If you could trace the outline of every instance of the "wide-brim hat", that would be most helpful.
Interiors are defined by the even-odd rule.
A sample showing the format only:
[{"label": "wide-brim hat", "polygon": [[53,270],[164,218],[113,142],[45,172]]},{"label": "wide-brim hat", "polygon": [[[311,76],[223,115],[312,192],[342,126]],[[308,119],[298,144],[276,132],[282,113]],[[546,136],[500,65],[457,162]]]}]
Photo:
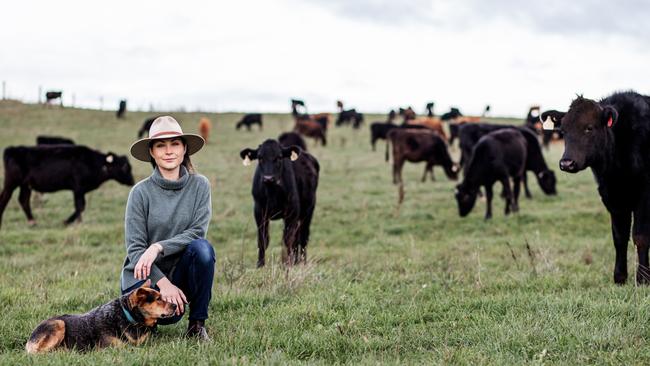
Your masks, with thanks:
[{"label": "wide-brim hat", "polygon": [[188,154],[191,155],[199,151],[205,143],[204,139],[200,136],[195,134],[184,134],[178,122],[172,116],[161,116],[154,120],[149,130],[149,137],[141,139],[133,143],[129,151],[133,157],[141,161],[147,162],[151,162],[151,156],[149,152],[149,143],[154,140],[174,138],[181,137],[185,140]]}]

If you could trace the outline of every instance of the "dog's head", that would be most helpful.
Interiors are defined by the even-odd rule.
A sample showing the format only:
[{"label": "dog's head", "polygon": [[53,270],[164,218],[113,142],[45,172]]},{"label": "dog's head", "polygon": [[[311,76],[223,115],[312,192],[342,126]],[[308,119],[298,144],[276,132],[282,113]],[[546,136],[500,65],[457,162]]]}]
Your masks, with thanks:
[{"label": "dog's head", "polygon": [[150,288],[150,280],[147,280],[144,284],[127,295],[127,299],[130,310],[132,313],[141,315],[143,319],[142,323],[148,327],[154,326],[157,323],[158,319],[170,317],[175,315],[176,305],[172,303],[163,300],[160,293],[154,289]]}]

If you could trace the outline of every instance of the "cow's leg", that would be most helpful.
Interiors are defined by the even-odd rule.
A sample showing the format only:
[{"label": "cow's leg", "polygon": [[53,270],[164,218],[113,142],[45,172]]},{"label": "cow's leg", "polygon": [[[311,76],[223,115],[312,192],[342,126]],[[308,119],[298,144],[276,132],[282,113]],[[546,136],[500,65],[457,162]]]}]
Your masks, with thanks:
[{"label": "cow's leg", "polygon": [[13,192],[18,186],[17,184],[14,184],[8,176],[5,176],[5,182],[3,191],[0,194],[0,227],[2,220],[2,216],[7,204],[11,197]]},{"label": "cow's leg", "polygon": [[299,254],[298,261],[302,261],[306,263],[307,256],[307,252],[306,248],[309,240],[310,232],[310,225],[313,217],[314,205],[308,210],[307,210],[306,214],[302,221],[301,220],[299,243],[299,248],[300,252]]},{"label": "cow's leg", "polygon": [[650,202],[645,195],[641,197],[640,203],[640,207],[634,211],[633,240],[637,250],[638,260],[637,276],[636,276],[638,284],[650,284],[650,267],[648,253],[649,255],[650,243]]},{"label": "cow's leg", "polygon": [[373,153],[375,150],[376,152],[376,143],[377,139],[375,135],[371,135],[371,145]]},{"label": "cow's leg", "polygon": [[530,193],[527,181],[527,172],[524,172],[523,176],[522,174],[522,179],[521,179],[523,183],[525,193],[525,197],[528,199],[531,199],[532,197],[531,193]]},{"label": "cow's leg", "polygon": [[31,189],[26,185],[20,186],[19,198],[19,202],[22,208],[25,213],[27,218],[30,225],[34,225],[35,221],[31,210],[30,203]]},{"label": "cow's leg", "polygon": [[513,177],[513,189],[512,206],[512,210],[513,212],[517,212],[519,211],[518,202],[521,186],[521,177]]},{"label": "cow's leg", "polygon": [[298,249],[297,251],[298,241],[297,243],[298,231],[300,222],[295,218],[288,218],[284,220],[284,224],[283,239],[287,252],[286,264],[291,265],[296,264],[297,255]]},{"label": "cow's leg", "polygon": [[393,175],[393,183],[396,184],[401,184],[402,182],[402,170],[404,163],[404,159],[400,157],[396,157],[394,153]]},{"label": "cow's leg", "polygon": [[621,285],[625,283],[628,275],[627,266],[627,251],[631,225],[631,212],[623,212],[621,213],[611,213],[612,237],[613,235],[614,244],[616,252],[616,258],[614,272],[614,283]]},{"label": "cow's leg", "polygon": [[75,221],[81,221],[81,214],[85,208],[85,198],[83,192],[74,192],[75,210],[73,214],[69,218],[65,220],[64,224],[67,225],[71,224]]},{"label": "cow's leg", "polygon": [[510,186],[510,178],[506,177],[500,180],[503,186],[503,194],[506,202],[505,209],[505,215],[507,215],[510,213],[512,206],[512,192]]},{"label": "cow's leg", "polygon": [[485,220],[491,219],[492,215],[492,201],[493,195],[492,184],[487,184],[483,187],[485,187],[486,203],[486,211]]},{"label": "cow's leg", "polygon": [[268,247],[269,241],[269,219],[264,211],[255,207],[255,218],[257,226],[258,232],[258,255],[257,268],[263,267],[265,264],[265,251]]}]

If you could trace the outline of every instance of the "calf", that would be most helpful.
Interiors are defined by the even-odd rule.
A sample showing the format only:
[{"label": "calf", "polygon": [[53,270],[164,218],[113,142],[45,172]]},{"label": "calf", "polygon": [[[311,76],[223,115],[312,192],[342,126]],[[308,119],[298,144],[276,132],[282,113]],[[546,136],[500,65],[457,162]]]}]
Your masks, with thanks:
[{"label": "calf", "polygon": [[20,186],[19,202],[31,225],[35,223],[30,206],[30,197],[32,189],[39,192],[53,192],[61,190],[72,190],[74,194],[75,212],[65,221],[66,225],[81,219],[81,214],[85,208],[85,193],[94,190],[107,180],[112,179],[126,185],[134,185],[134,180],[127,157],[116,155],[110,152],[106,154],[78,145],[53,145],[49,146],[24,147],[7,147],[4,152],[4,188],[0,196],[0,222],[5,208],[14,190]]},{"label": "calf", "polygon": [[309,238],[311,221],[316,202],[316,192],[318,183],[320,166],[318,162],[313,156],[296,146],[282,147],[278,141],[269,139],[264,142],[255,149],[248,148],[241,151],[240,156],[243,160],[245,165],[249,165],[251,160],[257,159],[259,163],[254,174],[252,186],[252,193],[254,200],[254,214],[258,230],[258,268],[265,265],[265,253],[269,243],[269,220],[284,219],[283,240],[287,250],[286,263],[291,265],[306,260],[306,248]]},{"label": "calf", "polygon": [[[486,221],[492,217],[492,186],[497,180],[502,183],[504,190],[504,197],[506,201],[505,214],[518,211],[518,199],[521,179],[525,171],[525,164],[527,151],[526,140],[520,131],[510,128],[494,131],[482,137],[477,144],[462,183],[457,186],[455,195],[458,205],[460,217],[464,217],[471,212],[476,200],[481,185],[485,189],[487,205],[485,217]],[[510,178],[514,179],[514,196],[510,186]]]},{"label": "calf", "polygon": [[252,125],[256,124],[258,125],[260,130],[262,130],[263,126],[262,118],[262,114],[258,113],[250,113],[252,114],[247,114],[243,116],[241,120],[236,124],[236,129],[239,130],[242,126],[246,127],[248,131],[252,131],[251,130]]},{"label": "calf", "polygon": [[205,141],[206,145],[207,144],[212,126],[210,119],[206,117],[200,117],[199,122],[198,129],[201,136]]},{"label": "calf", "polygon": [[426,161],[426,165],[422,179],[424,183],[427,173],[431,173],[431,179],[434,180],[433,171],[433,165],[441,165],[449,179],[456,180],[458,168],[453,162],[448,152],[446,143],[439,135],[431,131],[424,129],[415,129],[398,128],[390,130],[387,135],[386,154],[386,161],[389,161],[389,144],[393,143],[393,184],[402,184],[402,178],[401,173],[405,161],[416,162]]},{"label": "calf", "polygon": [[38,145],[61,145],[59,144],[68,145],[74,145],[75,143],[73,140],[66,138],[55,136],[51,136],[39,135],[41,136],[37,136],[36,143]]},{"label": "calf", "polygon": [[[557,193],[556,188],[556,178],[554,172],[547,167],[537,136],[526,127],[522,126],[516,126],[488,124],[480,123],[482,124],[464,124],[460,129],[459,136],[461,152],[461,158],[460,163],[464,168],[464,173],[467,173],[468,163],[472,157],[474,147],[483,136],[491,132],[501,129],[510,128],[514,128],[521,132],[527,142],[527,150],[526,171],[532,171],[535,175],[539,185],[543,192],[548,195],[553,195]],[[528,186],[526,174],[524,173],[522,180],[527,199],[532,197]]]},{"label": "calf", "polygon": [[281,134],[278,138],[279,143],[284,147],[289,147],[293,145],[300,147],[302,150],[307,151],[307,147],[304,139],[298,133],[292,132],[286,132]]},{"label": "calf", "polygon": [[641,284],[650,284],[650,264],[648,260],[648,251],[650,247],[650,97],[629,91],[615,93],[599,101],[591,100],[580,96],[571,102],[568,112],[548,111],[542,113],[542,120],[550,119],[563,133],[565,144],[565,150],[559,164],[561,170],[570,173],[576,173],[590,167],[597,182],[600,198],[610,214],[613,240],[616,251],[616,257],[613,276],[616,284],[626,283],[627,275],[627,248],[631,229],[638,256],[638,265],[636,275],[636,281]]}]

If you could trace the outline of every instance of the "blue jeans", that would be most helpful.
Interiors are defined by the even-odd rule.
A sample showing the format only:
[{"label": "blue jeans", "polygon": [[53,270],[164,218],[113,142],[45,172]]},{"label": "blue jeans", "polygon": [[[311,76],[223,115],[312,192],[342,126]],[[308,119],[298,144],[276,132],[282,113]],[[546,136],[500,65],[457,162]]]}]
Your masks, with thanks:
[{"label": "blue jeans", "polygon": [[[208,318],[208,308],[211,297],[211,293],[214,276],[216,258],[214,250],[210,243],[204,239],[196,239],[189,244],[184,251],[174,270],[172,276],[168,279],[183,292],[190,305],[189,320],[204,320]],[[183,313],[172,317],[158,320],[158,324],[164,325],[173,324],[179,321],[183,317]],[[122,292],[123,295],[141,286],[146,281],[140,281]],[[154,289],[159,290],[158,286],[153,286]]]}]

